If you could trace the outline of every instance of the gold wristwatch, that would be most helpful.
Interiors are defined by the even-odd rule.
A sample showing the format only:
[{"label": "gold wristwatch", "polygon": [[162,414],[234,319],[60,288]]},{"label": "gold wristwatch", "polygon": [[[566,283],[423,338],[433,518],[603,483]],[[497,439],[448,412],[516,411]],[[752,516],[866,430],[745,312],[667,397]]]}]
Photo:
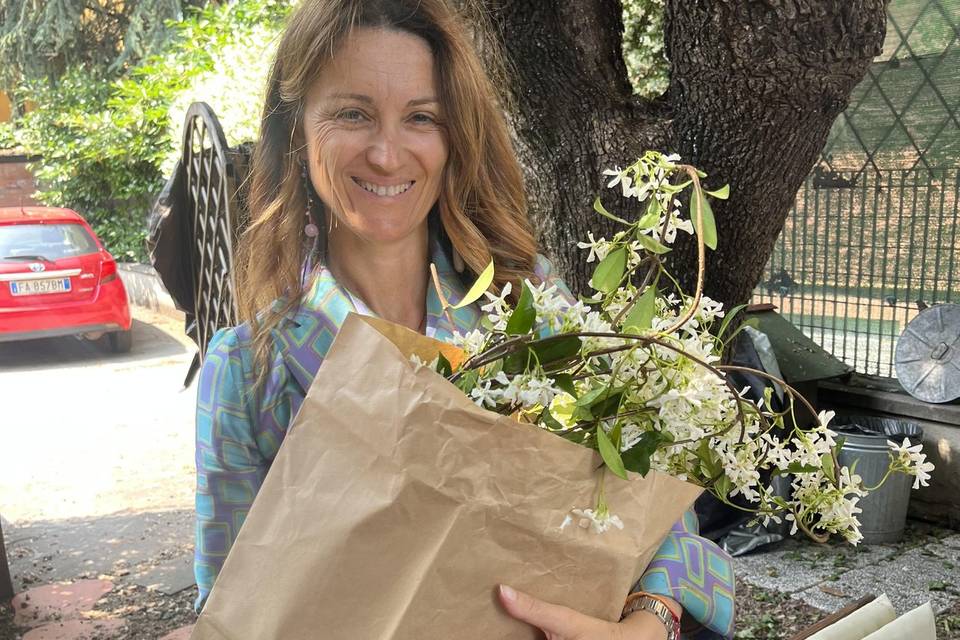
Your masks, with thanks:
[{"label": "gold wristwatch", "polygon": [[657,598],[645,595],[641,595],[628,601],[623,610],[621,620],[633,612],[642,610],[650,612],[654,615],[663,623],[667,630],[667,640],[680,640],[680,623],[679,619],[673,611]]}]

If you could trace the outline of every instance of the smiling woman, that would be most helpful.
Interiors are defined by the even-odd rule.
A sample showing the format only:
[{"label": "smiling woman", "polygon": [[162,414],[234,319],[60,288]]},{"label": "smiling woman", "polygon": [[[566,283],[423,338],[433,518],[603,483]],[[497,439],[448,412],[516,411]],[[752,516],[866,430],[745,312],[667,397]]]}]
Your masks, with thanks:
[{"label": "smiling woman", "polygon": [[[441,120],[432,53],[424,40],[409,33],[364,27],[351,34],[339,53],[321,72],[307,96],[304,109],[304,154],[311,182],[330,215],[326,265],[341,284],[367,302],[372,312],[420,330],[426,317],[423,301],[428,280],[427,216],[439,198],[448,152],[445,132]],[[385,272],[394,274],[403,282],[390,282],[374,276],[371,263],[385,266]],[[404,289],[404,284],[418,286],[411,296]]]},{"label": "smiling woman", "polygon": [[[306,0],[292,16],[281,40],[268,83],[260,136],[251,165],[250,223],[238,246],[237,289],[244,324],[217,333],[208,347],[199,382],[197,410],[197,538],[195,567],[201,608],[336,333],[350,312],[379,316],[440,340],[455,342],[479,328],[485,313],[476,302],[444,312],[443,299],[456,303],[492,259],[495,266],[492,291],[515,302],[525,278],[568,292],[543,256],[539,256],[528,219],[522,177],[494,86],[474,50],[467,30],[445,0]],[[716,637],[732,635],[732,572],[725,552],[698,535],[692,513],[677,523],[639,583],[620,624],[598,620],[503,587],[500,604],[511,615],[546,630],[552,638],[578,637],[650,640],[677,636],[676,620],[684,613]],[[705,557],[723,578],[695,576],[685,562],[689,552],[699,566]],[[437,283],[431,283],[430,265],[437,267]]]}]

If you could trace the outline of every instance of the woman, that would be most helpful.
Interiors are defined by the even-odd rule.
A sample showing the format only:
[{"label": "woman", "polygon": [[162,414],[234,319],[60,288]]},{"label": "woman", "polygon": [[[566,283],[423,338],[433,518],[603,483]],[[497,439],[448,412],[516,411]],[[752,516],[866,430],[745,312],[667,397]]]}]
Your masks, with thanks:
[{"label": "woman", "polygon": [[[493,89],[463,27],[442,0],[308,0],[293,14],[280,44],[269,82],[260,140],[253,160],[250,204],[252,221],[238,251],[238,287],[245,324],[218,333],[211,341],[201,374],[197,415],[198,517],[195,571],[199,588],[198,610],[203,603],[291,422],[338,328],[349,311],[374,314],[444,341],[476,328],[480,313],[468,307],[447,318],[430,283],[428,264],[438,264],[445,298],[460,299],[466,282],[493,258],[496,265],[495,289],[524,278],[552,279],[548,263],[538,255],[526,214],[521,174]],[[619,624],[598,620],[501,587],[501,603],[511,615],[541,628],[552,638],[665,638],[679,615],[713,635],[732,636],[733,587],[729,559],[715,546],[696,535],[696,520],[690,513],[673,530],[638,585]]]}]

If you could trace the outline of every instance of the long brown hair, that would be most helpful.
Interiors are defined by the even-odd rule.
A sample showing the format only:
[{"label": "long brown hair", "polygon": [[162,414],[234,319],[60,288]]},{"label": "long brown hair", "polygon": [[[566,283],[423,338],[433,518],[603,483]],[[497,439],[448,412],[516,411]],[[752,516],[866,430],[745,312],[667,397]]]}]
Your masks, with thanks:
[{"label": "long brown hair", "polygon": [[512,281],[516,293],[520,279],[531,276],[537,248],[527,216],[521,169],[514,153],[496,91],[474,49],[464,21],[452,11],[445,0],[305,0],[290,17],[269,76],[259,139],[252,157],[249,194],[250,222],[239,243],[237,254],[237,286],[241,319],[252,323],[258,379],[265,377],[273,328],[300,303],[303,295],[302,268],[312,247],[304,232],[304,211],[308,203],[298,159],[303,103],[308,90],[351,32],[360,27],[386,28],[414,34],[428,43],[433,53],[449,150],[437,209],[443,230],[471,273],[479,273],[492,258],[495,264],[495,288]]}]

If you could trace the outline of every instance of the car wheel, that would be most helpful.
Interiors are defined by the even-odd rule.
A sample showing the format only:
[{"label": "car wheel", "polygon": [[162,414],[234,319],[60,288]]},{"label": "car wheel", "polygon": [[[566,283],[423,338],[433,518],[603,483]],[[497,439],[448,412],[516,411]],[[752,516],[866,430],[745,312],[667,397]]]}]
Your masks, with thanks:
[{"label": "car wheel", "polygon": [[130,351],[132,347],[132,330],[128,330],[126,331],[120,331],[112,332],[107,334],[108,343],[111,351],[115,353],[126,353]]}]

